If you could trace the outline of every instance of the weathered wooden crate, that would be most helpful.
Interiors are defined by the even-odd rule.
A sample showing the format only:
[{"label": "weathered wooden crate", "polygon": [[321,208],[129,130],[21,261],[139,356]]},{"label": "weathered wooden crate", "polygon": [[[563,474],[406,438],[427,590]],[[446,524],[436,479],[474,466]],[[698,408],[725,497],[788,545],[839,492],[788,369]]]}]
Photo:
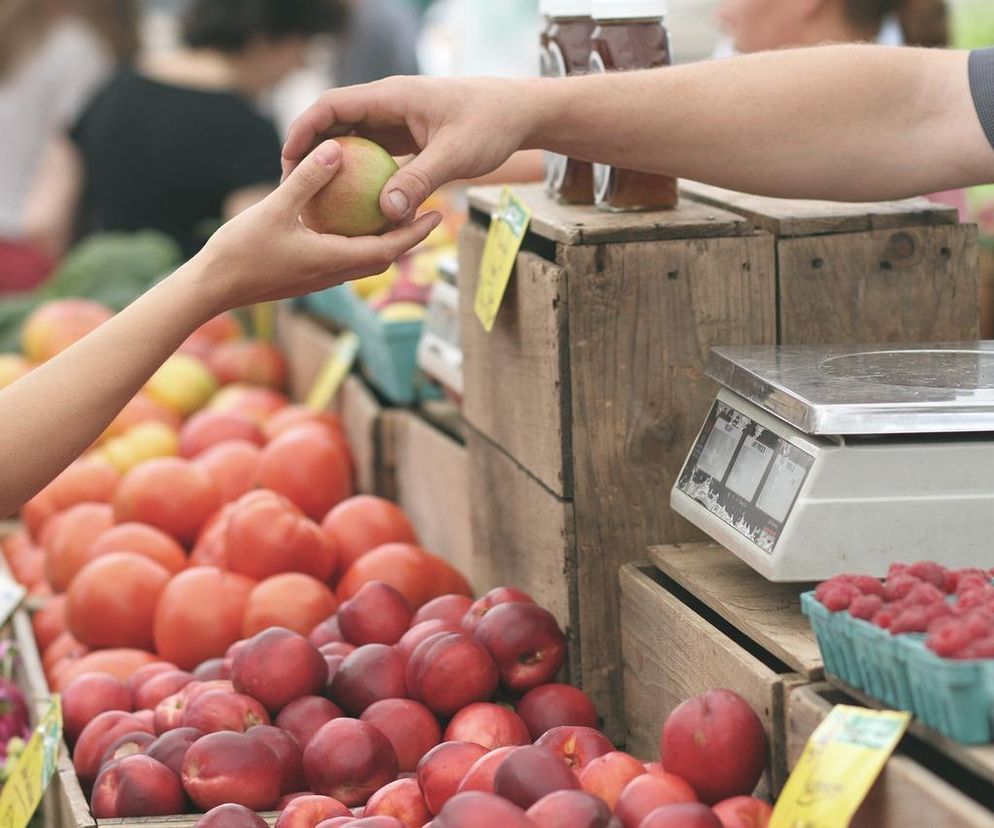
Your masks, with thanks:
[{"label": "weathered wooden crate", "polygon": [[613,736],[622,732],[616,575],[620,564],[640,558],[648,545],[701,539],[701,535],[669,509],[669,493],[717,388],[703,373],[711,345],[754,345],[808,341],[967,339],[977,334],[975,229],[957,226],[952,211],[921,203],[847,206],[790,202],[794,212],[774,220],[731,199],[719,207],[686,197],[675,211],[617,216],[551,202],[539,187],[519,187],[515,191],[535,211],[493,331],[487,335],[471,309],[490,216],[497,207],[500,189],[471,191],[471,219],[461,238],[459,283],[465,383],[464,406],[474,502],[473,532],[477,571],[487,584],[510,583],[535,591],[537,599],[553,607],[570,634],[571,674],[595,699]]},{"label": "weathered wooden crate", "polygon": [[621,643],[624,672],[624,694],[628,751],[644,757],[658,754],[659,737],[667,715],[684,700],[714,688],[733,689],[750,703],[764,723],[770,746],[770,762],[764,790],[775,793],[784,785],[787,769],[785,725],[786,700],[793,688],[823,678],[820,652],[800,609],[800,587],[767,582],[721,547],[706,542],[651,548],[649,563],[623,565],[620,575],[621,607]]},{"label": "weathered wooden crate", "polygon": [[[949,750],[920,741],[914,732],[905,739],[891,758],[851,823],[852,828],[901,828],[920,825],[936,828],[978,828],[994,825],[994,767],[990,748],[953,748]],[[812,733],[836,703],[855,704],[854,700],[825,683],[795,688],[790,694],[787,707],[787,754],[789,766],[794,767]]]}]

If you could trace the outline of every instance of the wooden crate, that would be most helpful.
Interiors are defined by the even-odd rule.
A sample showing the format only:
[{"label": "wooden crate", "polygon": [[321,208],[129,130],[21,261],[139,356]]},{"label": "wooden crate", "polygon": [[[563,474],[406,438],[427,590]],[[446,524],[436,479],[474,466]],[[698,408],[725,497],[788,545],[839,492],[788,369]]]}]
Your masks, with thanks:
[{"label": "wooden crate", "polygon": [[624,671],[624,694],[628,751],[647,758],[658,753],[658,741],[666,716],[685,699],[717,687],[734,690],[749,702],[762,719],[770,744],[770,763],[764,789],[775,794],[783,785],[787,770],[785,723],[786,699],[794,687],[821,679],[823,672],[818,648],[800,612],[800,588],[766,581],[720,547],[708,542],[652,548],[649,563],[623,565],[620,576],[621,606],[621,642]]},{"label": "wooden crate", "polygon": [[[926,825],[932,828],[977,828],[994,825],[994,781],[991,777],[992,765],[975,759],[969,767],[960,764],[954,755],[928,750],[913,735],[906,738],[888,762],[881,775],[851,823],[852,828],[903,828],[914,825]],[[854,704],[854,700],[825,684],[815,684],[794,689],[789,696],[787,714],[787,752],[789,767],[794,767],[811,734],[836,703]]]}]

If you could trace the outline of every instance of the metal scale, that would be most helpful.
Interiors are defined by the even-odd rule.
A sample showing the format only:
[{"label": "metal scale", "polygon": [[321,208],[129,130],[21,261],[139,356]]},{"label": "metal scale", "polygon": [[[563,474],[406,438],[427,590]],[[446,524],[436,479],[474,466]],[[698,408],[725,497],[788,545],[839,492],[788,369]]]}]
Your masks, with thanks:
[{"label": "metal scale", "polygon": [[819,580],[847,570],[882,576],[891,562],[931,559],[950,566],[994,566],[994,342],[937,346],[880,346],[837,348],[813,346],[715,348],[711,352],[707,373],[723,385],[672,491],[671,504],[676,511],[772,581]]}]

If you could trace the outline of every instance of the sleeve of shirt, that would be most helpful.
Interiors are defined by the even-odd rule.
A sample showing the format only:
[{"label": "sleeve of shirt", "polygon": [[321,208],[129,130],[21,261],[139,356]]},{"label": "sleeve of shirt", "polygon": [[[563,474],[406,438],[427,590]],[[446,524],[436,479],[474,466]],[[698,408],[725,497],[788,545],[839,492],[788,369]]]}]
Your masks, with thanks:
[{"label": "sleeve of shirt", "polygon": [[989,141],[994,147],[994,47],[974,51],[970,54],[969,63],[969,80],[973,98],[981,124]]}]

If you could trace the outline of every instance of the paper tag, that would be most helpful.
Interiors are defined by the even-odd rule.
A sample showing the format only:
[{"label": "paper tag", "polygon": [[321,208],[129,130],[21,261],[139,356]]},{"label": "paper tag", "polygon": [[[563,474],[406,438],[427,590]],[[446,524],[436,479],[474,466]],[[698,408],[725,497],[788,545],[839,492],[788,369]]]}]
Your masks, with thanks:
[{"label": "paper tag", "polygon": [[531,210],[516,197],[509,188],[504,188],[498,208],[492,219],[483,254],[474,306],[475,314],[487,332],[492,330],[511,274],[531,217]]},{"label": "paper tag", "polygon": [[318,412],[326,410],[330,405],[335,395],[350,372],[358,354],[360,341],[358,335],[351,331],[345,331],[336,338],[333,351],[324,364],[307,396],[306,404],[311,409]]},{"label": "paper tag", "polygon": [[39,805],[55,771],[63,726],[60,700],[59,696],[53,696],[49,708],[20,755],[0,793],[0,826],[7,828],[26,828]]},{"label": "paper tag", "polygon": [[838,704],[814,732],[782,792],[767,828],[846,828],[865,798],[908,727],[911,717],[909,712],[878,711]]},{"label": "paper tag", "polygon": [[14,581],[5,575],[0,575],[0,627],[6,625],[15,611],[27,595],[27,589],[22,585]]},{"label": "paper tag", "polygon": [[462,369],[463,357],[460,345],[459,310],[459,293],[457,287],[441,281],[434,284],[429,299],[425,321],[417,353],[417,365],[428,375],[459,394],[463,391]]},{"label": "paper tag", "polygon": [[265,302],[251,306],[251,312],[252,324],[255,337],[267,342],[273,342],[275,339],[275,326],[276,302]]}]

